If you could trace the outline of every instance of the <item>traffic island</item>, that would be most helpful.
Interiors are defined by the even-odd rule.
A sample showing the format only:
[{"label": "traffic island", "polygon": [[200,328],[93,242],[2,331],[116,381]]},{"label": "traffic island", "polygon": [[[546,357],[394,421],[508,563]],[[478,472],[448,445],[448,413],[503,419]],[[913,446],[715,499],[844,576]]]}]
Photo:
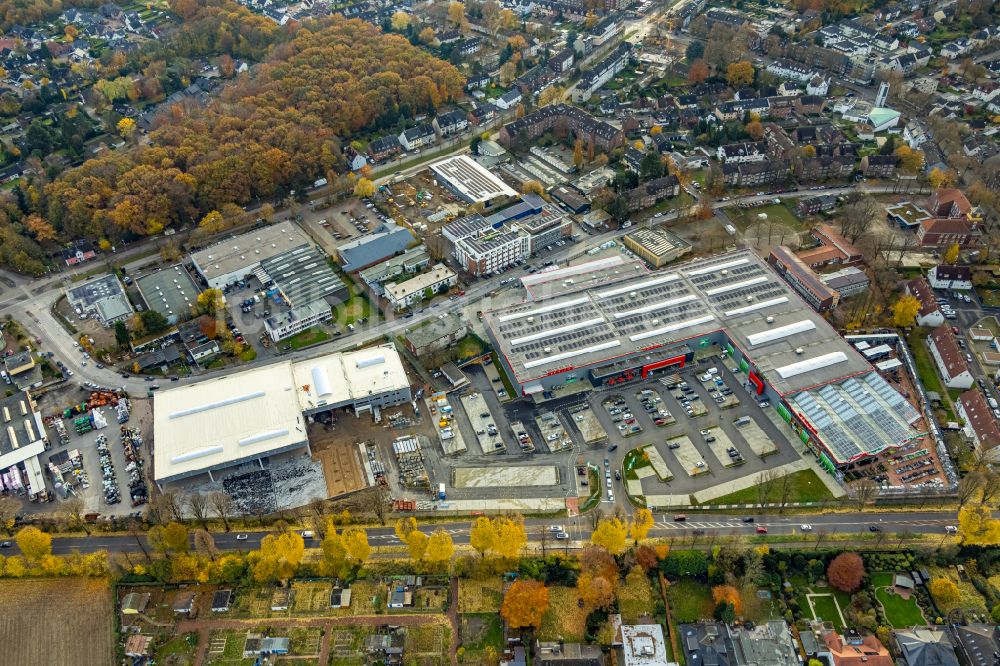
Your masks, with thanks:
[{"label": "traffic island", "polygon": [[672,450],[675,456],[685,471],[691,477],[695,477],[708,473],[709,467],[691,441],[687,436],[680,436],[667,440],[668,449]]}]

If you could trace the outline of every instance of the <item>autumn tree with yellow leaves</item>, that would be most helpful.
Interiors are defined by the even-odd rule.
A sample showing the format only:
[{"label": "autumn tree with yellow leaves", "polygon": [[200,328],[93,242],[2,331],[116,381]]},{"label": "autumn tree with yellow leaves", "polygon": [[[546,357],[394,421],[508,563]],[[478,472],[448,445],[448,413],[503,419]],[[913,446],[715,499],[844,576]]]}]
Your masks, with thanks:
[{"label": "autumn tree with yellow leaves", "polygon": [[617,518],[603,519],[598,523],[597,528],[592,532],[591,540],[594,544],[603,548],[613,555],[621,554],[625,550],[628,528],[626,524],[621,520]]}]

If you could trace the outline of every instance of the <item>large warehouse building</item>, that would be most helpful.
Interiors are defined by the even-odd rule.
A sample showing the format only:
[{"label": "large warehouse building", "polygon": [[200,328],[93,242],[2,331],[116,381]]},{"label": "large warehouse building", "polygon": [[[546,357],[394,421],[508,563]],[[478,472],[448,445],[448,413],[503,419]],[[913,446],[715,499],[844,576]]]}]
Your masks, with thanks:
[{"label": "large warehouse building", "polygon": [[[621,277],[609,276],[606,268],[594,265],[602,274],[602,285],[583,291],[563,283],[556,294],[485,315],[487,331],[509,376],[523,394],[556,393],[567,384],[586,380],[595,386],[613,385],[673,371],[710,352],[726,356],[760,400],[769,400],[805,443],[814,448],[828,466],[845,466],[921,434],[912,426],[920,420],[919,413],[773,271],[760,257],[747,250],[675,266],[671,270],[648,272],[621,271]],[[573,285],[587,285],[586,274],[575,275]]]},{"label": "large warehouse building", "polygon": [[205,473],[213,478],[214,471],[257,461],[263,469],[263,459],[309,446],[306,430],[307,417],[341,408],[353,409],[356,414],[411,401],[410,387],[401,359],[393,347],[389,345],[342,353],[335,353],[314,359],[272,364],[158,393],[154,396],[154,440],[155,454],[154,477],[158,485]]},{"label": "large warehouse building", "polygon": [[288,222],[285,222],[253,230],[225,240],[202,250],[192,253],[191,257],[194,267],[210,288],[222,288],[249,276],[260,267],[263,261],[309,244],[309,240],[297,226]]}]

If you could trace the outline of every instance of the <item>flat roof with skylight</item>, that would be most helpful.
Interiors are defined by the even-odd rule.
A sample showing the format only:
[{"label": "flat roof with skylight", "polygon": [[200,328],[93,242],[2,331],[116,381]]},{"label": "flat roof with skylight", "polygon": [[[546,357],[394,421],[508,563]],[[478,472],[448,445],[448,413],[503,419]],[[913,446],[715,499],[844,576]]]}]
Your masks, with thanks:
[{"label": "flat roof with skylight", "polygon": [[469,203],[488,202],[501,197],[514,197],[518,194],[498,177],[480,165],[467,155],[460,155],[445,159],[430,165],[430,169],[447,184],[461,197]]},{"label": "flat roof with skylight", "polygon": [[280,362],[156,393],[154,397],[154,438],[156,450],[154,475],[158,483],[169,482],[308,446],[305,422],[306,415],[340,407],[369,405],[377,398],[389,395],[400,398],[388,401],[393,404],[409,399],[409,382],[398,353],[392,346],[381,346],[349,352],[328,354],[314,359]]},{"label": "flat roof with skylight", "polygon": [[192,307],[196,306],[199,290],[183,266],[179,264],[154,272],[136,279],[136,284],[142,297],[148,308],[159,313],[172,323],[186,320],[192,316]]},{"label": "flat roof with skylight", "polygon": [[235,237],[228,238],[208,248],[192,253],[192,258],[198,270],[206,280],[210,281],[218,277],[225,276],[309,243],[308,239],[297,226],[288,221],[266,227],[255,229]]},{"label": "flat roof with skylight", "polygon": [[567,274],[557,281],[559,295],[547,298],[537,294],[534,301],[487,314],[484,318],[521,385],[567,367],[590,367],[610,359],[722,330],[753,359],[758,368],[778,393],[794,392],[869,370],[871,366],[754,253],[743,251],[679,265],[667,270],[630,275],[628,271],[616,279],[599,267],[606,280],[597,288]]},{"label": "flat roof with skylight", "polygon": [[175,480],[211,469],[230,465],[304,445],[308,439],[289,363],[278,363],[199,382],[157,393],[154,398],[155,477],[158,482]]}]

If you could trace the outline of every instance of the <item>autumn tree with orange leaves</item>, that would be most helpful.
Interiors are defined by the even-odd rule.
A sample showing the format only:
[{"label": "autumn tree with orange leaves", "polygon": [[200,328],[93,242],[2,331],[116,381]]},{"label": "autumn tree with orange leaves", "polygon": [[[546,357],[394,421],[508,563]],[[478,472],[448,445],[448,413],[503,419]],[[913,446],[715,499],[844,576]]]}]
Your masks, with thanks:
[{"label": "autumn tree with orange leaves", "polygon": [[549,590],[542,582],[531,580],[518,580],[511,585],[504,597],[500,611],[501,615],[511,628],[538,628],[549,605]]}]

